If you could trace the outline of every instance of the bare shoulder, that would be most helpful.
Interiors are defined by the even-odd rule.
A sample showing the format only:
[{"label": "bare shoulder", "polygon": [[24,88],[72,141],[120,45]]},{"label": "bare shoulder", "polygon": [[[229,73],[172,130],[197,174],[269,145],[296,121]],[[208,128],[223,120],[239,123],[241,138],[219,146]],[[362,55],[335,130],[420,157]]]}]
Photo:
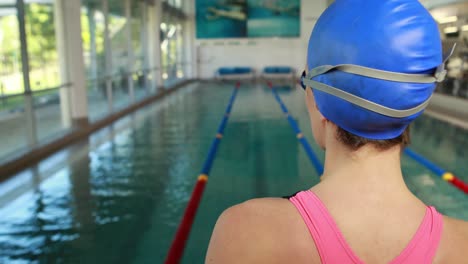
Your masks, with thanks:
[{"label": "bare shoulder", "polygon": [[468,222],[461,220],[448,217],[444,217],[444,232],[451,237],[451,239],[464,246],[465,249],[468,248]]},{"label": "bare shoulder", "polygon": [[232,207],[228,209],[219,217],[212,235],[206,259],[206,263],[284,263],[289,262],[300,263],[304,262],[314,263],[314,244],[312,238],[308,235],[308,231],[296,209],[288,200],[277,198],[264,198],[251,200]]},{"label": "bare shoulder", "polygon": [[438,255],[439,263],[465,263],[462,261],[466,261],[466,251],[468,248],[468,222],[456,219],[450,217],[444,216],[444,223],[441,242],[439,249]]}]

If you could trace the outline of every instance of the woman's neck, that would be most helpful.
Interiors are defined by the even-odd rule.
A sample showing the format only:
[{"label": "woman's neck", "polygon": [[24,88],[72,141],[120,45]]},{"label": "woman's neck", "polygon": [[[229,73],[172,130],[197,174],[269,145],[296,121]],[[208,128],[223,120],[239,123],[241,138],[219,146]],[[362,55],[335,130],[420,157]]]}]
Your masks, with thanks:
[{"label": "woman's neck", "polygon": [[341,191],[346,190],[352,192],[365,192],[370,195],[374,194],[388,194],[405,193],[409,194],[409,191],[404,181],[401,169],[400,159],[401,157],[401,150],[400,146],[396,146],[390,149],[383,151],[375,149],[373,146],[368,145],[361,147],[358,151],[353,151],[337,141],[333,138],[334,142],[327,142],[327,146],[325,162],[324,174],[322,178],[322,185],[331,186],[337,190]]}]

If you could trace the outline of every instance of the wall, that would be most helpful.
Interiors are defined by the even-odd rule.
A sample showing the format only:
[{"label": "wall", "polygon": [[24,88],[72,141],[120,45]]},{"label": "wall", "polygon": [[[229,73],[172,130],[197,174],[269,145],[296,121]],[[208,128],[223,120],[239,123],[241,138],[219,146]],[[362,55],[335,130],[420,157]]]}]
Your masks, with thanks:
[{"label": "wall", "polygon": [[468,129],[468,100],[459,98],[452,96],[435,93],[432,98],[430,103],[425,113],[442,120],[448,122],[465,129]]},{"label": "wall", "polygon": [[[301,38],[295,38],[285,39],[275,38],[223,39],[209,40],[199,39],[195,40],[194,54],[193,58],[196,63],[197,73],[198,77],[204,79],[213,77],[215,72],[219,67],[226,66],[250,66],[261,72],[264,66],[277,65],[291,66],[299,71],[303,69],[306,61],[307,43],[314,25],[317,19],[327,6],[328,0],[302,0],[301,11]],[[193,15],[190,18],[194,25],[195,19]]]},{"label": "wall", "polygon": [[431,9],[435,7],[438,7],[450,4],[457,3],[465,2],[467,0],[419,0],[426,8]]}]

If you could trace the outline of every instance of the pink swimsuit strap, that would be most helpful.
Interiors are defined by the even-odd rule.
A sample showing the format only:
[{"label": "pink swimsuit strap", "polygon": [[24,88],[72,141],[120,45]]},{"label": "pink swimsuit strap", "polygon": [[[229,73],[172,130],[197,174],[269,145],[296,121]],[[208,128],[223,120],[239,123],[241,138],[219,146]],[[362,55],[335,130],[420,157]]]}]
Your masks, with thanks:
[{"label": "pink swimsuit strap", "polygon": [[[298,193],[290,199],[299,212],[308,228],[317,248],[322,263],[341,263],[339,264],[354,263],[358,264],[365,263],[357,257],[345,240],[342,234],[325,206],[317,196],[311,191],[303,191]],[[394,259],[390,264],[411,263],[431,263],[436,253],[441,237],[443,221],[442,215],[438,213],[434,207],[427,207],[426,215],[413,238],[401,254]]]}]

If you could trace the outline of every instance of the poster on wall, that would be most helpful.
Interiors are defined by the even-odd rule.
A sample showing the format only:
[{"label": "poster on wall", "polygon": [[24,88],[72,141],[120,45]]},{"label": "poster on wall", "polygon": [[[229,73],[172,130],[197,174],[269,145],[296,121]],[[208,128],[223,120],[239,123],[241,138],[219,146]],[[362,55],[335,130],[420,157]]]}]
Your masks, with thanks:
[{"label": "poster on wall", "polygon": [[197,38],[242,38],[247,36],[247,0],[196,0],[196,18]]},{"label": "poster on wall", "polygon": [[248,37],[300,37],[300,0],[248,0],[248,16],[247,27]]},{"label": "poster on wall", "polygon": [[300,0],[196,0],[196,16],[197,38],[201,39],[220,38],[235,38],[258,37],[300,37]]}]

